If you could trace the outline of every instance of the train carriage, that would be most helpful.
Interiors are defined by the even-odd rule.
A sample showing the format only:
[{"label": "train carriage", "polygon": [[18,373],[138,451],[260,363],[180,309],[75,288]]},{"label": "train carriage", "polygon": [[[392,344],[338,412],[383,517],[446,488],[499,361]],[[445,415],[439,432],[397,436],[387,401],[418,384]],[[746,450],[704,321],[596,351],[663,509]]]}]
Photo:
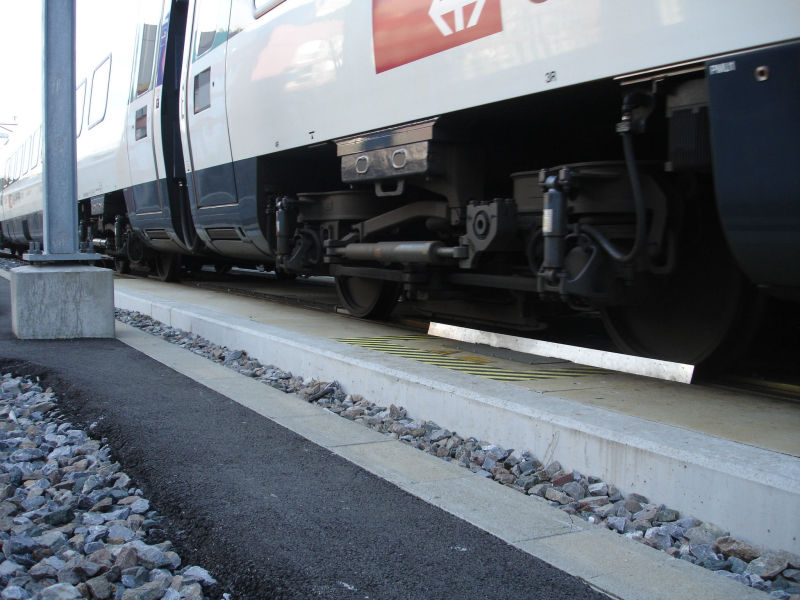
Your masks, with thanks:
[{"label": "train carriage", "polygon": [[[78,180],[82,238],[114,259],[119,271],[132,263],[152,264],[164,280],[178,276],[181,263],[263,265],[280,276],[333,274],[342,304],[357,317],[384,317],[401,297],[425,313],[518,330],[544,327],[549,316],[567,310],[599,310],[614,340],[628,352],[693,363],[716,360],[745,338],[763,293],[800,298],[800,143],[799,5],[793,0],[776,0],[768,6],[743,0],[726,2],[577,0],[156,0],[128,4],[78,1],[78,57],[84,68],[77,85]],[[4,182],[2,228],[5,243],[22,247],[40,236],[36,181],[12,165]],[[17,200],[28,189],[23,209]]]}]

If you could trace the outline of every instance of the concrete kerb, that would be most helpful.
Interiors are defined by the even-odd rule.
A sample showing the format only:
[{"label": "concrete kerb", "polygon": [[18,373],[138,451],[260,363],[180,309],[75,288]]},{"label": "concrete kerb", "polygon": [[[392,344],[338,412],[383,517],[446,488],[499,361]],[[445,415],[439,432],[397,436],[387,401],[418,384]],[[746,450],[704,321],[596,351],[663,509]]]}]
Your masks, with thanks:
[{"label": "concrete kerb", "polygon": [[[343,386],[377,402],[404,405],[410,412],[449,427],[511,448],[529,449],[544,461],[554,456],[566,466],[616,483],[627,492],[638,492],[693,516],[731,529],[749,541],[796,552],[800,550],[800,459],[612,412],[486,380],[471,377],[467,388],[462,375],[415,362],[412,370],[404,359],[297,333],[196,306],[149,297],[127,290],[116,290],[117,307],[145,313],[169,325],[200,335],[218,344],[244,350],[262,362],[324,380],[337,379]],[[388,389],[394,396],[386,399]]]}]

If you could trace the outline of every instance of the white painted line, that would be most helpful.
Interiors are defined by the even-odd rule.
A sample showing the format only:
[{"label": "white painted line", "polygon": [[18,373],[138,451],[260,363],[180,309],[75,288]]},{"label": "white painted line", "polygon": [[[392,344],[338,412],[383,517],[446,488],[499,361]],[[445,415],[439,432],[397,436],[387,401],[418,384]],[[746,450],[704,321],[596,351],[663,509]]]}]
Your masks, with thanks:
[{"label": "white painted line", "polygon": [[578,364],[683,383],[691,383],[694,369],[692,365],[627,355],[514,336],[431,322],[428,333],[430,335],[468,343],[481,344],[539,356],[563,359]]}]

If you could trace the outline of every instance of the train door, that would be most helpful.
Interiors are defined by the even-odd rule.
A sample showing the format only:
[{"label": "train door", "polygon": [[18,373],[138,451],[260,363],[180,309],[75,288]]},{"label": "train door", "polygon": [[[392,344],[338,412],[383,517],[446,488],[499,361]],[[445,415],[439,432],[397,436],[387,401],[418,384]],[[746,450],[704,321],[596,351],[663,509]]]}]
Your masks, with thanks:
[{"label": "train door", "polygon": [[186,175],[181,141],[179,111],[179,96],[187,20],[187,0],[169,0],[165,5],[159,42],[159,50],[156,74],[156,102],[154,111],[156,115],[154,137],[160,169],[165,172],[166,187],[173,228],[185,247],[190,253],[198,250],[199,244],[191,214],[186,184]]},{"label": "train door", "polygon": [[181,94],[181,104],[184,132],[184,153],[186,160],[188,182],[198,208],[236,204],[237,198],[228,129],[225,90],[226,55],[231,4],[230,0],[196,0],[191,12],[191,35],[185,59],[185,73]]},{"label": "train door", "polygon": [[[143,0],[139,5],[140,13],[131,90],[126,122],[126,132],[134,207],[135,213],[148,213],[161,212],[163,204],[162,191],[158,183],[159,173],[154,136],[154,111],[155,105],[154,76],[163,0]],[[163,178],[163,161],[161,166]]]}]

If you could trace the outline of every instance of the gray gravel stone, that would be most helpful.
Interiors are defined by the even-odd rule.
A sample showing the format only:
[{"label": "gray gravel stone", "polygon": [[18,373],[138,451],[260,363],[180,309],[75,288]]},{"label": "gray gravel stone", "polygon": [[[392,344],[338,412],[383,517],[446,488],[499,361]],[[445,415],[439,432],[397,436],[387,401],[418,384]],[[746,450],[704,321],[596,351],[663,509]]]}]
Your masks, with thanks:
[{"label": "gray gravel stone", "polygon": [[198,566],[190,566],[181,572],[184,582],[188,584],[197,582],[204,586],[209,586],[217,583],[216,579],[211,576],[208,571]]},{"label": "gray gravel stone", "polygon": [[641,498],[641,496],[634,494],[629,494],[626,498],[623,505],[626,510],[632,515],[642,510],[642,502],[637,498]]},{"label": "gray gravel stone", "polygon": [[730,566],[730,570],[735,573],[745,574],[746,569],[748,563],[734,556],[729,556],[727,560]]},{"label": "gray gravel stone", "polygon": [[644,537],[647,544],[665,551],[672,546],[672,539],[669,534],[663,531],[661,527],[652,527],[645,532]]},{"label": "gray gravel stone", "polygon": [[689,548],[689,552],[694,556],[701,561],[708,560],[719,560],[721,557],[715,553],[710,545],[702,544],[690,544]]},{"label": "gray gravel stone", "polygon": [[763,579],[768,580],[773,579],[790,566],[785,557],[777,553],[766,553],[750,562],[745,572],[750,575],[757,575]]},{"label": "gray gravel stone", "polygon": [[625,532],[626,525],[628,524],[628,520],[622,517],[618,517],[609,517],[606,522],[609,529],[616,531],[621,534]]},{"label": "gray gravel stone", "polygon": [[562,505],[567,505],[574,500],[567,494],[561,491],[554,487],[551,487],[546,489],[544,497],[549,500],[556,502]]},{"label": "gray gravel stone", "polygon": [[671,509],[663,508],[658,511],[655,517],[655,521],[666,522],[672,522],[676,521],[680,517],[679,512]]},{"label": "gray gravel stone", "polygon": [[685,529],[677,525],[673,522],[668,522],[670,523],[665,523],[660,526],[661,530],[672,538],[676,540],[684,537],[685,533]]},{"label": "gray gravel stone", "polygon": [[140,499],[131,504],[130,507],[131,512],[135,514],[143,514],[147,512],[150,508],[149,501],[145,499]]},{"label": "gray gravel stone", "polygon": [[562,486],[562,490],[571,497],[576,500],[584,499],[585,493],[585,489],[580,483],[576,481],[572,481],[567,483]]},{"label": "gray gravel stone", "polygon": [[0,593],[0,597],[3,600],[28,600],[31,596],[29,592],[23,588],[16,585],[9,585]]},{"label": "gray gravel stone", "polygon": [[593,509],[593,512],[602,519],[604,519],[615,515],[617,508],[614,504],[608,503],[609,504],[602,505]]},{"label": "gray gravel stone", "polygon": [[589,495],[596,496],[608,496],[608,485],[604,482],[599,482],[597,483],[593,483],[588,485],[588,491]]},{"label": "gray gravel stone", "polygon": [[724,536],[719,538],[715,542],[721,553],[727,556],[732,556],[747,562],[749,562],[757,558],[761,555],[761,551],[747,543],[733,538],[729,536]]},{"label": "gray gravel stone", "polygon": [[685,536],[691,543],[712,546],[716,541],[717,537],[705,529],[698,526],[690,528],[686,532]]},{"label": "gray gravel stone", "polygon": [[139,540],[130,543],[135,550],[138,558],[139,563],[150,569],[158,568],[170,565],[171,561],[162,550],[155,546],[148,545]]},{"label": "gray gravel stone", "polygon": [[65,583],[58,583],[42,590],[40,594],[41,600],[76,600],[82,597],[81,594],[75,586]]},{"label": "gray gravel stone", "polygon": [[542,484],[537,484],[530,487],[528,491],[528,495],[533,495],[541,497],[544,497],[547,490],[553,486],[549,483],[540,483]]},{"label": "gray gravel stone", "polygon": [[43,458],[47,455],[44,451],[38,448],[34,448],[26,447],[27,448],[22,448],[13,452],[9,458],[13,462],[28,462],[38,460]]},{"label": "gray gravel stone", "polygon": [[800,569],[789,568],[783,571],[782,576],[795,582],[800,583]]},{"label": "gray gravel stone", "polygon": [[29,536],[23,534],[14,536],[4,542],[2,547],[4,555],[8,557],[12,555],[26,554],[30,553],[40,545]]}]

